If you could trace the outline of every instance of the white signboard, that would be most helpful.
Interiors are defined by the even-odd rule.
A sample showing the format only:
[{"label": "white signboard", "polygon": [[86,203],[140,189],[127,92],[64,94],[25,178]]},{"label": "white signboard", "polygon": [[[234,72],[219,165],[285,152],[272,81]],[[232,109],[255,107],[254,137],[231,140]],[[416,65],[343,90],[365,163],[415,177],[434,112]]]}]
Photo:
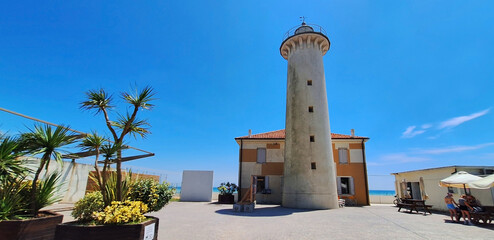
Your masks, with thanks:
[{"label": "white signboard", "polygon": [[155,223],[152,223],[152,224],[145,226],[144,233],[144,240],[152,240],[154,239],[155,229]]}]

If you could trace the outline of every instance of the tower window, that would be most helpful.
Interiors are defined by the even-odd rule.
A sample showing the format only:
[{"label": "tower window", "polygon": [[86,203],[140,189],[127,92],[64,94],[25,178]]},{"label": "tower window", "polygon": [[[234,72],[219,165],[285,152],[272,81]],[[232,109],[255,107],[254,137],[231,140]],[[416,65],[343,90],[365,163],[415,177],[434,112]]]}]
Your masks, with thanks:
[{"label": "tower window", "polygon": [[308,109],[309,112],[313,112],[313,106],[309,106]]},{"label": "tower window", "polygon": [[307,85],[311,86],[312,84],[312,80],[307,80]]},{"label": "tower window", "polygon": [[315,142],[315,138],[314,135],[311,135],[310,138],[310,142]]},{"label": "tower window", "polygon": [[312,170],[316,169],[316,163],[315,162],[311,162],[311,169],[314,169]]}]

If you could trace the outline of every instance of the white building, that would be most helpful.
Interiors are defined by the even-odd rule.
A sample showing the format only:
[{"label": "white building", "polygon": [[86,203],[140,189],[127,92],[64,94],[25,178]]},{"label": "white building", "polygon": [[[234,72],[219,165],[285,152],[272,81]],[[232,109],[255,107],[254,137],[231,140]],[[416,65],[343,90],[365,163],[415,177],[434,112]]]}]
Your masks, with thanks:
[{"label": "white building", "polygon": [[[448,191],[453,193],[453,197],[457,202],[461,195],[465,193],[463,188],[448,188],[439,186],[439,181],[459,171],[463,171],[483,177],[494,173],[494,166],[446,166],[448,167],[443,167],[409,171],[396,173],[392,173],[395,177],[395,183],[396,193],[401,197],[409,196],[414,199],[419,199],[426,200],[426,204],[433,205],[433,209],[447,211],[447,208],[444,202],[444,198]],[[469,189],[472,195],[480,201],[482,205],[490,206],[494,206],[494,188],[485,190],[475,189]]]}]

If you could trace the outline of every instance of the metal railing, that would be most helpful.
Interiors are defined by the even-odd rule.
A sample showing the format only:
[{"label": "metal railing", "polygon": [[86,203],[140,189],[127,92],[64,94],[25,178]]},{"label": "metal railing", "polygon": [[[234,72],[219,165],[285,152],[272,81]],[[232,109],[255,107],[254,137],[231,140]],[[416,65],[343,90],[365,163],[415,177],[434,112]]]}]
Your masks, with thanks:
[{"label": "metal railing", "polygon": [[[282,41],[284,41],[288,38],[292,36],[297,35],[296,33],[295,33],[297,29],[303,26],[305,25],[297,25],[299,26],[296,26],[287,31],[284,35]],[[314,31],[314,32],[321,33],[327,36],[326,32],[320,25],[307,23],[306,22],[305,26],[307,26],[311,27]]]}]

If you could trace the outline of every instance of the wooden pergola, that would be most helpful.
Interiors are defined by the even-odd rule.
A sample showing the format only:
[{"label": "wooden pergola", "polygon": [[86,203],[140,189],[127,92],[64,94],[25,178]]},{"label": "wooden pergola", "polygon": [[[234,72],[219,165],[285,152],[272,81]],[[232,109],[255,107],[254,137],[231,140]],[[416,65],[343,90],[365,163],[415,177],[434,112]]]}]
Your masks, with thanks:
[{"label": "wooden pergola", "polygon": [[[126,149],[131,149],[139,151],[145,154],[130,156],[122,157],[120,162],[125,162],[143,158],[151,157],[155,155],[154,153],[150,152],[130,146],[124,145],[123,148]],[[96,155],[96,151],[86,151],[82,152],[74,153],[67,154],[62,156],[63,159],[71,159],[73,160],[92,156]],[[57,127],[61,127],[59,125],[42,120],[32,117],[6,109],[0,107],[0,111],[6,112],[15,115],[38,122]],[[68,127],[64,127],[68,130],[72,132],[77,133],[76,137],[79,139],[86,137],[89,134],[76,130],[72,129]],[[116,163],[114,161],[110,161],[110,164]],[[99,163],[104,163],[104,159],[103,161],[99,161]],[[114,141],[108,140],[110,143]]]}]

